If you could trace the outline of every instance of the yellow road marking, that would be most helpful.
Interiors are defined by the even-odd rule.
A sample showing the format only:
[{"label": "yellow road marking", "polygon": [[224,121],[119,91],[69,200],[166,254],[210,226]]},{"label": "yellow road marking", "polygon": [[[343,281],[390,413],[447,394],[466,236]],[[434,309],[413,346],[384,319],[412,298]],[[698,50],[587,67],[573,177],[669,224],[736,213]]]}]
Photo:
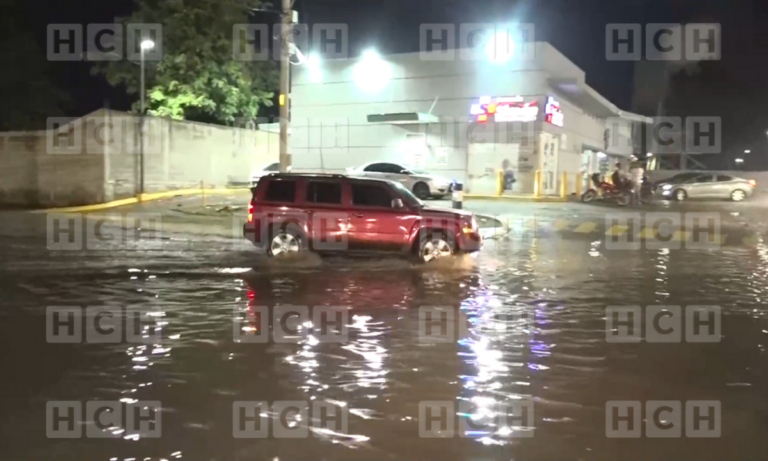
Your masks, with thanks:
[{"label": "yellow road marking", "polygon": [[742,243],[747,246],[757,246],[760,242],[761,238],[757,235],[751,235],[753,236],[745,237],[742,239]]},{"label": "yellow road marking", "polygon": [[671,241],[687,241],[691,233],[690,231],[676,230],[673,234]]},{"label": "yellow road marking", "polygon": [[623,234],[627,231],[629,227],[616,224],[611,227],[611,228],[607,230],[605,235],[614,236],[618,236]]},{"label": "yellow road marking", "polygon": [[563,220],[559,220],[555,222],[554,227],[555,230],[560,231],[565,229],[570,225],[569,221]]},{"label": "yellow road marking", "polygon": [[593,222],[584,222],[576,228],[573,232],[580,233],[590,233],[594,231],[598,226],[597,223]]},{"label": "yellow road marking", "polygon": [[655,239],[656,237],[656,229],[652,227],[647,227],[643,228],[639,236],[642,239]]}]

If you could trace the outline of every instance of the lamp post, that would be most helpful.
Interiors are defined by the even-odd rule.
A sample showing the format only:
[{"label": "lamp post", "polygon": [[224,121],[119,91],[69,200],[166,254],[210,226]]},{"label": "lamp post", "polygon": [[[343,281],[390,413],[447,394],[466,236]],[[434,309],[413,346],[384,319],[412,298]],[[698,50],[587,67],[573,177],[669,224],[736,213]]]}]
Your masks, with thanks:
[{"label": "lamp post", "polygon": [[145,175],[144,148],[143,133],[145,110],[145,51],[154,48],[155,44],[152,40],[146,39],[140,43],[140,63],[141,69],[140,74],[140,115],[139,132],[140,144],[139,167],[139,195],[143,194],[145,190]]}]

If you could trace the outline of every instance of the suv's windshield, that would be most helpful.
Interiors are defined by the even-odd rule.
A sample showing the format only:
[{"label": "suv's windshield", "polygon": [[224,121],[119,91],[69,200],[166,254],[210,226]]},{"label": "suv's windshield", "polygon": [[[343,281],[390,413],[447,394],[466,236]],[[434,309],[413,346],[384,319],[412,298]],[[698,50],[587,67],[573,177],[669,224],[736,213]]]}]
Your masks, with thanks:
[{"label": "suv's windshield", "polygon": [[424,204],[409,190],[401,184],[397,182],[391,182],[400,194],[405,204],[412,207],[420,207]]}]

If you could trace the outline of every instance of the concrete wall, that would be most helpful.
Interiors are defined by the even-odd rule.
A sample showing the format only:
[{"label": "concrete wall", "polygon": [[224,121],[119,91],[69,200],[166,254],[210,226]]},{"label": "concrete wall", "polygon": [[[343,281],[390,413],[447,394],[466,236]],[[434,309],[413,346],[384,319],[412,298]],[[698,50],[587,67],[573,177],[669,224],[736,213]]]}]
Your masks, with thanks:
[{"label": "concrete wall", "polygon": [[[139,119],[131,114],[101,110],[80,119],[76,119],[54,130],[33,132],[0,133],[0,206],[62,206],[97,203],[134,196],[139,191],[141,165]],[[224,187],[231,184],[247,184],[251,172],[278,160],[278,135],[274,133],[148,117],[145,121],[144,153],[145,193],[201,186],[201,181],[208,187]]]},{"label": "concrete wall", "polygon": [[[98,154],[100,148],[92,142],[68,143],[66,137],[57,137],[46,131],[16,132],[0,133],[0,205],[14,207],[67,205],[71,203],[96,203],[104,200],[103,181],[103,155]],[[62,131],[73,134],[85,127],[79,121],[62,127]]]}]

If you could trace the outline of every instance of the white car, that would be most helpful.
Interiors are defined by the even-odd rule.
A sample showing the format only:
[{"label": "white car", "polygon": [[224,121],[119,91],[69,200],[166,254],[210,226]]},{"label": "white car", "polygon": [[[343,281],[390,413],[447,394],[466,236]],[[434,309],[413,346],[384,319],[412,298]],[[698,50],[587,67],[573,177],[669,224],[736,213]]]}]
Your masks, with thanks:
[{"label": "white car", "polygon": [[[266,175],[271,173],[275,173],[279,172],[279,162],[275,162],[264,166],[262,169],[251,172],[250,182],[250,186],[253,187],[257,184],[260,178]],[[290,171],[290,167],[288,167],[288,171]]]},{"label": "white car", "polygon": [[451,193],[452,184],[452,180],[441,176],[430,174],[426,172],[407,167],[401,164],[389,162],[372,162],[356,168],[348,168],[347,173],[351,175],[384,179],[399,182],[413,192],[418,198],[423,200],[432,197],[441,198]]}]

